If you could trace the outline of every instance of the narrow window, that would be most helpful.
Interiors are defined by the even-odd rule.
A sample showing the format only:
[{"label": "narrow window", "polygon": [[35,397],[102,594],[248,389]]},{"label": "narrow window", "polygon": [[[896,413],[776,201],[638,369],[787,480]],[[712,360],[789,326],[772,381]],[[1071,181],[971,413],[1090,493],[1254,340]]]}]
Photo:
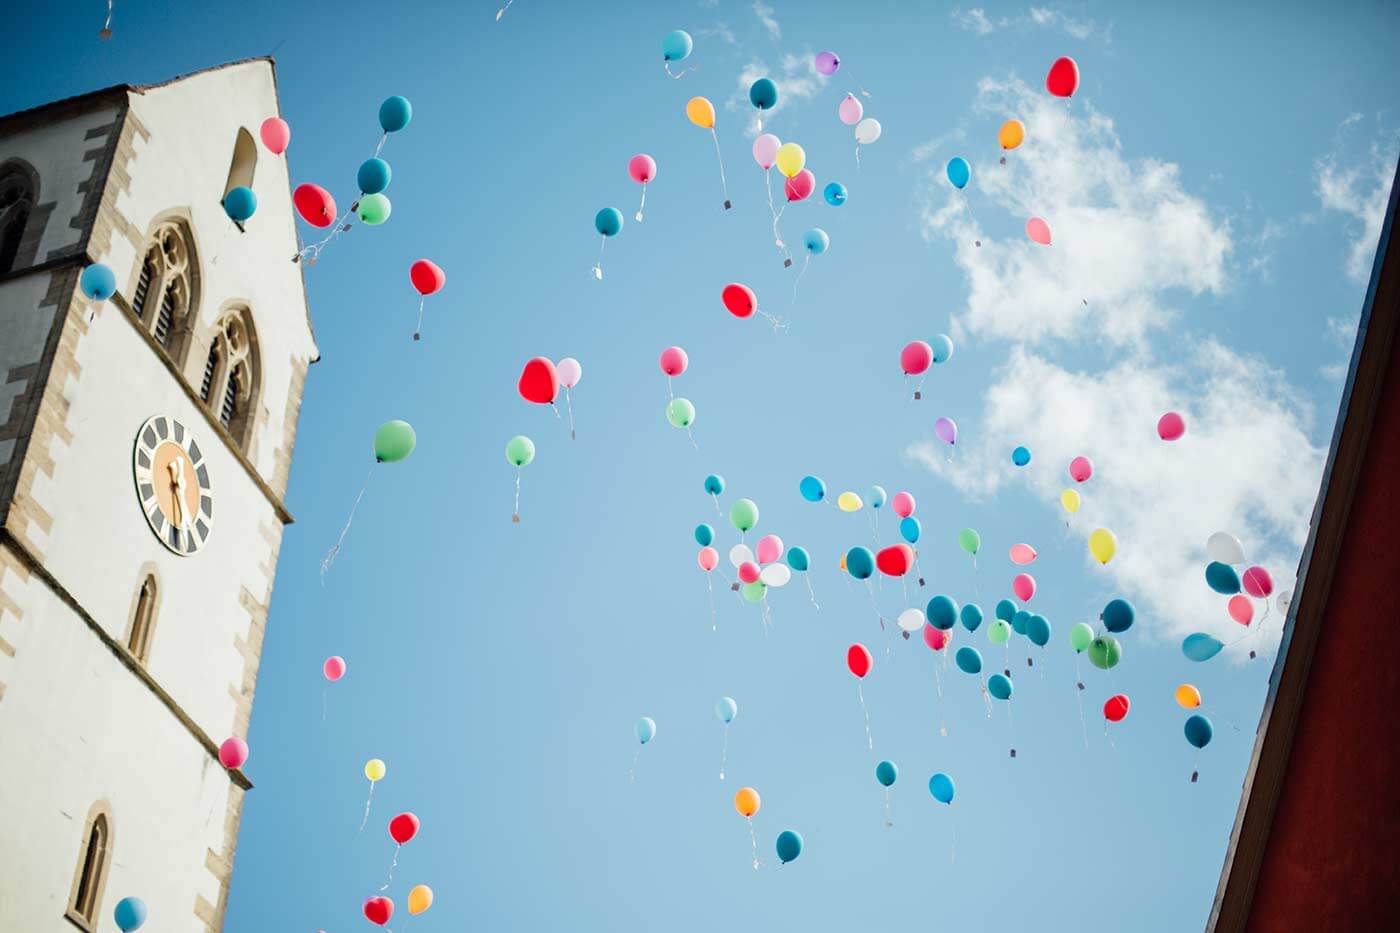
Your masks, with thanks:
[{"label": "narrow window", "polygon": [[226,427],[230,427],[238,412],[239,386],[243,376],[243,368],[241,364],[233,369],[226,383],[219,414],[221,423]]},{"label": "narrow window", "polygon": [[21,243],[33,204],[34,193],[28,178],[18,170],[6,169],[0,176],[0,274],[12,271],[15,267]]},{"label": "narrow window", "polygon": [[132,306],[137,317],[144,320],[146,308],[152,285],[157,279],[159,270],[157,264],[158,250],[153,247],[144,259],[134,294]]},{"label": "narrow window", "polygon": [[[234,307],[225,312],[218,323],[211,350],[211,362],[206,363],[205,382],[208,387],[207,395],[201,386],[201,397],[209,411],[226,427],[238,446],[246,448],[250,442],[253,417],[258,410],[258,389],[260,377],[260,356],[250,310],[245,307]],[[217,349],[217,360],[212,356]]]},{"label": "narrow window", "polygon": [[89,930],[94,927],[108,864],[111,847],[109,824],[106,813],[99,813],[91,823],[80,853],[77,876],[69,914],[84,923]]},{"label": "narrow window", "polygon": [[175,298],[172,289],[167,288],[163,296],[153,330],[153,335],[160,344],[168,349],[170,341],[170,335],[173,329],[175,312]]},{"label": "narrow window", "polygon": [[203,374],[200,391],[201,400],[205,403],[209,402],[218,368],[220,357],[220,342],[217,336],[209,352]]},{"label": "narrow window", "polygon": [[144,664],[148,657],[157,602],[157,585],[153,575],[148,575],[140,587],[127,641],[128,650],[139,661]]},{"label": "narrow window", "polygon": [[236,135],[231,162],[224,191],[225,197],[231,189],[239,186],[252,188],[257,155],[257,149],[252,136],[246,129],[240,128]]}]

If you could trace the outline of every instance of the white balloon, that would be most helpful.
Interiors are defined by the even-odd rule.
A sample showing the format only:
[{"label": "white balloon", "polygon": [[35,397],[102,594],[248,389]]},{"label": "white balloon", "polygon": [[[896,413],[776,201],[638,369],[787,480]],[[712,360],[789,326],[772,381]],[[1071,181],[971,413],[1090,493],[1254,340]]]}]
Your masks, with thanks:
[{"label": "white balloon", "polygon": [[1293,594],[1292,590],[1284,590],[1277,595],[1276,603],[1277,607],[1282,613],[1286,614],[1291,604],[1293,598]]},{"label": "white balloon", "polygon": [[1225,532],[1216,532],[1211,535],[1207,542],[1207,554],[1211,561],[1233,565],[1242,563],[1246,560],[1241,542],[1235,537]]},{"label": "white balloon", "polygon": [[858,143],[867,145],[877,141],[882,132],[881,124],[874,118],[866,117],[857,124],[855,131],[855,137]]},{"label": "white balloon", "polygon": [[903,610],[897,618],[897,624],[904,632],[913,633],[922,629],[926,621],[924,612],[917,608]]},{"label": "white balloon", "polygon": [[745,563],[750,563],[754,562],[754,556],[750,548],[744,544],[739,544],[732,547],[729,552],[729,559],[733,567],[738,568]]},{"label": "white balloon", "polygon": [[785,585],[791,580],[791,572],[787,564],[773,563],[762,569],[759,580],[767,586],[777,588]]}]

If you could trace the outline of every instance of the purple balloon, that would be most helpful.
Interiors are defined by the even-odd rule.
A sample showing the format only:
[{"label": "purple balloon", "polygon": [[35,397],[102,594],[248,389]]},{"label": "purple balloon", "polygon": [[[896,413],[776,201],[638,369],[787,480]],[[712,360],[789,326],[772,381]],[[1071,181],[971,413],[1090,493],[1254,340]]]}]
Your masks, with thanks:
[{"label": "purple balloon", "polygon": [[957,431],[957,427],[955,423],[952,419],[945,417],[939,417],[935,423],[935,432],[939,439],[950,445],[956,444]]},{"label": "purple balloon", "polygon": [[836,53],[829,51],[824,51],[816,55],[815,60],[815,66],[817,71],[824,75],[833,75],[839,68],[841,63],[839,58]]}]

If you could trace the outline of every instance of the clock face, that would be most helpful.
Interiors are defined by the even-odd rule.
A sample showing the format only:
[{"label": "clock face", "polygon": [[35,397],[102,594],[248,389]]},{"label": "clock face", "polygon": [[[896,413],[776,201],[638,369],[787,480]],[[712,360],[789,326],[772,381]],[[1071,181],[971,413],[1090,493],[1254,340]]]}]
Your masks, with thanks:
[{"label": "clock face", "polygon": [[147,522],[153,532],[170,551],[183,556],[193,555],[204,545],[211,531],[213,496],[208,469],[203,453],[187,428],[180,422],[168,416],[154,416],[142,425],[136,437],[133,456],[133,469],[138,498]]}]

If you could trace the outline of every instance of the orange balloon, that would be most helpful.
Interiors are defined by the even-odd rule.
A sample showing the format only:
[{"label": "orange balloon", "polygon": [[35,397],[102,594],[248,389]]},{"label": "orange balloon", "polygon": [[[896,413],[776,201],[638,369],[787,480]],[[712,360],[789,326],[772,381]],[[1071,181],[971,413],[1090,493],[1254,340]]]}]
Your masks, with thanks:
[{"label": "orange balloon", "polygon": [[716,114],[713,104],[705,97],[698,96],[690,99],[686,105],[686,113],[691,122],[702,128],[714,128],[716,120]]},{"label": "orange balloon", "polygon": [[998,137],[1001,146],[1006,150],[1011,150],[1021,146],[1025,136],[1025,126],[1020,120],[1012,119],[1005,122],[999,130]]},{"label": "orange balloon", "polygon": [[846,559],[845,555],[842,555],[839,562],[841,571],[847,571]]},{"label": "orange balloon", "polygon": [[1188,684],[1180,684],[1175,691],[1175,697],[1176,701],[1182,708],[1189,709],[1194,709],[1199,707],[1203,701],[1199,691],[1195,686]]},{"label": "orange balloon", "polygon": [[410,914],[417,915],[426,911],[433,904],[433,892],[429,886],[420,884],[411,889],[408,898],[408,909]]},{"label": "orange balloon", "polygon": [[760,798],[758,792],[750,787],[743,787],[735,794],[735,807],[740,814],[746,817],[751,817],[757,813],[760,807]]}]

